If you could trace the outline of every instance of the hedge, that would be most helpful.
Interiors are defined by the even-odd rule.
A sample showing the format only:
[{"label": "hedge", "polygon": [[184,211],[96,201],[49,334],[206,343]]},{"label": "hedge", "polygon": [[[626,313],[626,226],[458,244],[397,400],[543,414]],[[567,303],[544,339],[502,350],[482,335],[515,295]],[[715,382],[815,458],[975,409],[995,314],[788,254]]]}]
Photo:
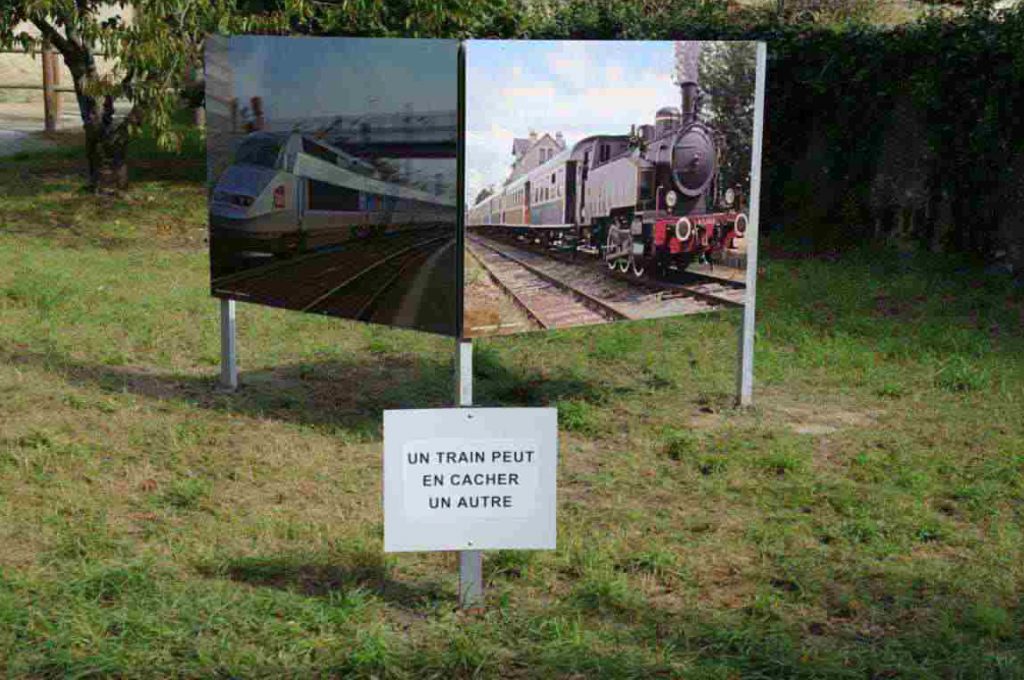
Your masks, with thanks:
[{"label": "hedge", "polygon": [[896,237],[925,245],[989,255],[1006,248],[1024,266],[1024,122],[1024,5],[997,13],[989,0],[968,0],[958,16],[932,14],[910,24],[885,29],[856,21],[837,25],[787,24],[763,12],[740,11],[726,0],[455,0],[433,15],[442,19],[424,27],[416,18],[417,8],[432,7],[432,0],[366,3],[376,8],[372,23],[359,21],[356,1],[330,15],[313,13],[297,18],[292,28],[299,32],[340,34],[555,39],[755,39],[769,42],[769,63],[762,213],[767,228],[807,238],[818,248]]}]

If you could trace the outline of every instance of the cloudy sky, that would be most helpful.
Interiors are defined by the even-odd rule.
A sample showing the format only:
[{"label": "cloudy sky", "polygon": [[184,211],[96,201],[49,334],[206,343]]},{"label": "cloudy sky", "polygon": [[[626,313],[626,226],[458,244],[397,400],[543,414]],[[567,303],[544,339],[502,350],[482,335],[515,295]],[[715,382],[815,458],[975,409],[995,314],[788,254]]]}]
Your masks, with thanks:
[{"label": "cloudy sky", "polygon": [[374,112],[400,111],[409,103],[415,111],[451,111],[457,107],[457,40],[437,40],[346,38],[304,38],[264,36],[240,36],[230,39],[231,62],[235,69],[235,95],[243,102],[256,95],[262,96],[267,119],[280,119]]},{"label": "cloudy sky", "polygon": [[[247,36],[234,36],[229,41],[229,62],[232,69],[234,96],[245,107],[253,96],[262,97],[268,129],[287,129],[295,119],[405,111],[407,106],[414,111],[455,111],[458,104],[458,41],[452,40]],[[456,165],[454,159],[417,159],[403,161],[403,170],[411,176],[429,180],[439,173],[454,188]]]},{"label": "cloudy sky", "polygon": [[526,137],[531,129],[552,134],[561,130],[569,146],[591,134],[628,134],[631,124],[653,123],[655,111],[664,106],[680,106],[679,89],[671,82],[674,69],[674,43],[669,41],[468,41],[466,56],[467,85],[466,140],[467,168],[467,201],[471,201],[481,189],[491,184],[500,185],[509,173],[513,137]]}]

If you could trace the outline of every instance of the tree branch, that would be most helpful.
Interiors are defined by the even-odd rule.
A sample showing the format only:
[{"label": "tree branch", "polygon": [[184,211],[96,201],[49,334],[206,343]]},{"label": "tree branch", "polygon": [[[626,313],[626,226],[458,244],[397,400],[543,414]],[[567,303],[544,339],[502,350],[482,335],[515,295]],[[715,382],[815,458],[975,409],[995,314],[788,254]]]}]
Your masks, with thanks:
[{"label": "tree branch", "polygon": [[121,80],[120,87],[121,92],[129,99],[133,99],[134,80],[136,72],[134,67],[129,67],[123,79]]},{"label": "tree branch", "polygon": [[88,54],[90,47],[82,37],[78,28],[73,19],[85,16],[86,9],[79,8],[76,13],[64,18],[64,29],[67,40],[78,49],[81,54]]},{"label": "tree branch", "polygon": [[144,117],[142,109],[139,105],[133,105],[126,116],[113,127],[110,134],[110,138],[121,144],[127,144],[130,126],[139,126],[143,121]]},{"label": "tree branch", "polygon": [[33,25],[38,29],[45,39],[63,54],[67,55],[75,50],[75,46],[63,36],[43,17],[34,15],[30,20]]}]

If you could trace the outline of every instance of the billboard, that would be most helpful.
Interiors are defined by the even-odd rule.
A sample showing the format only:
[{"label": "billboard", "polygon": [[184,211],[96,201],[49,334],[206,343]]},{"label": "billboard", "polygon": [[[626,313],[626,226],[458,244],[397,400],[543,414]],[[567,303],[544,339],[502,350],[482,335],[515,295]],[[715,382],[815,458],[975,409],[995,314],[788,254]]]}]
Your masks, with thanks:
[{"label": "billboard", "polygon": [[206,48],[209,208],[212,295],[219,297],[449,335],[458,333],[457,161],[459,77],[457,41],[342,38],[290,38],[270,36],[211,36]]},{"label": "billboard", "polygon": [[757,42],[467,41],[466,46],[465,147],[464,338],[706,312],[744,305],[746,257],[756,245],[747,230],[752,183],[753,132],[756,107]]},{"label": "billboard", "polygon": [[744,306],[748,297],[747,262],[756,260],[756,224],[748,226],[758,189],[754,131],[763,110],[755,85],[765,63],[755,42],[429,40],[255,36],[209,37],[206,58],[211,286],[213,296],[466,338],[699,313]]}]

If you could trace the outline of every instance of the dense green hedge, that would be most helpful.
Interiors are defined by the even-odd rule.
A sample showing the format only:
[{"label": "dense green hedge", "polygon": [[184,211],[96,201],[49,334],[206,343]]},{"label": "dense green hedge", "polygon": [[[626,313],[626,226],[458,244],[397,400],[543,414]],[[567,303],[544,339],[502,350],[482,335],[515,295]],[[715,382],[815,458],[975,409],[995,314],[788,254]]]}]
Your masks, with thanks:
[{"label": "dense green hedge", "polygon": [[768,226],[810,238],[818,248],[898,234],[918,242],[989,254],[1024,231],[1023,173],[1024,169],[1024,6],[998,15],[978,6],[955,18],[933,16],[888,30],[855,23],[841,26],[744,25],[742,18],[721,14],[717,3],[691,4],[679,9],[644,13],[640,3],[572,1],[535,26],[532,36],[576,38],[752,38],[770,41],[763,215]]},{"label": "dense green hedge", "polygon": [[434,0],[404,0],[384,3],[354,0],[326,13],[313,11],[295,18],[293,29],[300,32],[345,34],[570,39],[756,39],[769,41],[770,51],[765,149],[764,223],[770,228],[811,238],[816,246],[831,246],[872,238],[889,238],[902,227],[902,236],[924,243],[989,254],[1024,230],[1024,183],[1013,171],[1024,175],[1024,5],[1002,13],[992,12],[985,0],[968,0],[967,10],[954,18],[933,16],[888,30],[854,22],[837,26],[793,25],[763,12],[739,12],[724,0],[456,0],[438,8]]},{"label": "dense green hedge", "polygon": [[[931,19],[887,32],[856,27],[848,30],[780,31],[772,36],[766,159],[769,173],[767,215],[788,217],[794,228],[841,242],[876,235],[879,222],[885,234],[894,230],[896,210],[908,211],[915,218],[909,237],[987,254],[1024,231],[1022,190],[1024,166],[1024,8],[995,19],[973,13],[953,22]],[[828,183],[833,203],[824,215],[824,225],[800,224],[801,207],[793,205],[790,194],[802,195],[798,188]],[[818,180],[799,172],[800,158],[807,158],[812,128],[820,130],[826,142],[820,155],[824,172]],[[878,178],[890,174],[891,190],[880,188]]]}]

